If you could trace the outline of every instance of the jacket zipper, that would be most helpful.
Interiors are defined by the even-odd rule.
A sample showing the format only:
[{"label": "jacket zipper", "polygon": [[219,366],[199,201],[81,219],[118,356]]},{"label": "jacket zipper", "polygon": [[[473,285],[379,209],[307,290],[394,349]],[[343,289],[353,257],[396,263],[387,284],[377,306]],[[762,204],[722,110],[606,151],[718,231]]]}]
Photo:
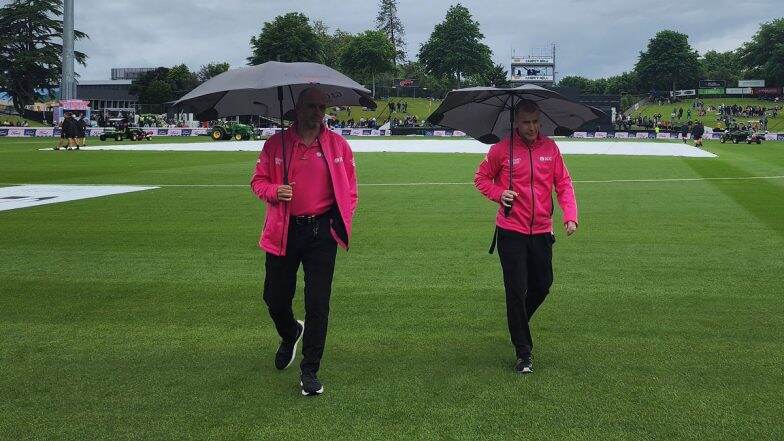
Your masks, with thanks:
[{"label": "jacket zipper", "polygon": [[527,146],[526,145],[528,152],[529,156],[530,172],[530,188],[532,199],[531,198],[532,207],[531,211],[530,232],[531,236],[533,233],[534,220],[535,212],[535,205],[534,182],[534,168],[532,156],[532,148]]}]

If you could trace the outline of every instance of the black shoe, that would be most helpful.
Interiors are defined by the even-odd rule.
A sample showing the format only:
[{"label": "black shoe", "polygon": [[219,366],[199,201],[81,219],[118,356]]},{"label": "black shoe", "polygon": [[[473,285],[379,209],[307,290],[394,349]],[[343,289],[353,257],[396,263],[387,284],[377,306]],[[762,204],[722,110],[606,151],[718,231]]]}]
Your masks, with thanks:
[{"label": "black shoe", "polygon": [[313,396],[322,394],[324,390],[324,387],[318,379],[315,372],[301,372],[300,383],[302,395],[307,396]]},{"label": "black shoe", "polygon": [[514,367],[515,373],[523,374],[532,373],[532,358],[529,354],[528,356],[524,356],[518,359]]},{"label": "black shoe", "polygon": [[287,368],[292,364],[296,357],[296,352],[297,346],[301,339],[304,332],[304,323],[301,321],[297,321],[298,325],[298,330],[295,339],[291,341],[281,341],[275,357],[275,366],[279,371]]}]

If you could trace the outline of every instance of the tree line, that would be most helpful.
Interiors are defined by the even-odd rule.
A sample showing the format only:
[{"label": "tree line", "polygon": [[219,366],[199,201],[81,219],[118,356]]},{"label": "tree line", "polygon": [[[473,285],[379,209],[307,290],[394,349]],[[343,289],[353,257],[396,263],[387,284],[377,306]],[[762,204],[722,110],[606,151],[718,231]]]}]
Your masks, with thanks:
[{"label": "tree line", "polygon": [[670,30],[661,30],[648,43],[646,49],[640,52],[638,60],[633,69],[618,75],[605,78],[591,79],[579,76],[567,76],[559,81],[559,86],[576,87],[589,94],[645,94],[655,90],[664,91],[696,88],[700,79],[723,80],[732,86],[742,79],[764,79],[767,85],[776,86],[784,86],[784,17],[762,24],[750,41],[744,43],[735,50],[723,52],[712,50],[701,55],[691,47],[686,34]]},{"label": "tree line", "polygon": [[[414,79],[433,96],[442,96],[452,88],[474,86],[509,86],[507,68],[492,62],[492,51],[485,43],[480,24],[465,6],[458,3],[449,7],[442,21],[436,24],[427,41],[421,44],[414,60],[406,60],[405,27],[398,16],[398,0],[380,0],[374,28],[353,34],[339,29],[332,30],[321,20],[312,21],[302,12],[290,12],[263,23],[259,33],[250,38],[247,64],[254,65],[270,61],[296,62],[303,61],[323,63],[374,89],[379,84],[389,85],[394,78]],[[559,81],[559,86],[578,87],[585,94],[641,94],[656,90],[692,89],[702,79],[725,80],[732,84],[739,79],[764,79],[770,85],[784,85],[784,18],[762,24],[751,40],[736,50],[725,52],[710,51],[700,56],[690,45],[686,34],[670,30],[660,31],[650,40],[632,70],[615,76],[593,79],[568,75]],[[9,95],[18,111],[38,100],[55,98],[51,92],[58,87],[61,72],[62,0],[12,0],[0,9],[0,91]],[[228,69],[227,62],[209,62],[194,73],[184,64],[157,68],[134,81],[130,91],[139,97],[140,104],[160,104],[177,99],[204,81]],[[88,55],[76,52],[76,61],[85,66]],[[90,38],[82,32],[75,31],[75,39]]]}]

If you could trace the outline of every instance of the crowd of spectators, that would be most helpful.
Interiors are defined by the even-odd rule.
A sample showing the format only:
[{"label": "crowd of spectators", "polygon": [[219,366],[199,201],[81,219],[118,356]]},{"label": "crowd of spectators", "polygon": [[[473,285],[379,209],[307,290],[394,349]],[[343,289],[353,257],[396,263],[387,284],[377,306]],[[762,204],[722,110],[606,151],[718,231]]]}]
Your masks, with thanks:
[{"label": "crowd of spectators", "polygon": [[[759,105],[750,105],[742,106],[735,104],[729,105],[709,106],[699,99],[695,99],[690,106],[673,107],[668,116],[658,112],[652,115],[632,114],[619,114],[614,123],[616,130],[650,130],[681,131],[693,126],[696,122],[711,113],[716,113],[716,129],[721,130],[729,128],[738,128],[759,131],[767,131],[768,119],[777,117],[782,108],[776,106],[772,107]],[[739,121],[735,118],[754,118],[754,121]]]},{"label": "crowd of spectators", "polygon": [[0,127],[28,127],[29,123],[25,120],[18,120],[14,121],[8,120],[0,120]]},{"label": "crowd of spectators", "polygon": [[722,104],[718,107],[717,111],[720,116],[737,117],[761,117],[767,115],[774,117],[776,117],[780,108],[776,107],[769,109],[765,106],[753,106],[749,105],[745,106],[735,105],[726,105]]},{"label": "crowd of spectators", "polygon": [[335,114],[329,114],[326,119],[326,123],[329,128],[364,128],[377,129],[379,126],[377,119],[374,117],[367,119],[361,116],[357,121],[353,117],[343,120],[339,120]]}]

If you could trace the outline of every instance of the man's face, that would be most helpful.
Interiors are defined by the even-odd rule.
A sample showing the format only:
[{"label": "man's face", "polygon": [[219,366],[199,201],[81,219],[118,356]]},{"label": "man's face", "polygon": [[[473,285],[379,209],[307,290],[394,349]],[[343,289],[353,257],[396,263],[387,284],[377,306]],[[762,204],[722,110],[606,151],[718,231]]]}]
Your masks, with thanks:
[{"label": "man's face", "polygon": [[519,111],[516,116],[515,121],[515,125],[521,137],[527,141],[532,142],[537,139],[541,126],[539,119],[540,115],[539,111],[531,112]]},{"label": "man's face", "polygon": [[297,123],[301,125],[305,128],[313,129],[319,127],[325,117],[326,103],[326,97],[324,93],[316,89],[312,89],[302,95],[295,107],[295,111],[297,119]]}]

